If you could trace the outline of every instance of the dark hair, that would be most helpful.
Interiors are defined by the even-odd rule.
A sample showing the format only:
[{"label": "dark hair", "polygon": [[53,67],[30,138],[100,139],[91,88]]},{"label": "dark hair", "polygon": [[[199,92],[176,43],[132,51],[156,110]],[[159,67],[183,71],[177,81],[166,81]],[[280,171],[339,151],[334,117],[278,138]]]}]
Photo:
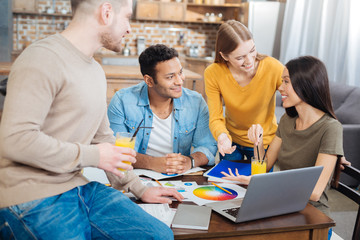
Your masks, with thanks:
[{"label": "dark hair", "polygon": [[[300,99],[315,108],[327,113],[331,116],[336,119],[333,109],[330,94],[328,77],[326,68],[322,61],[314,57],[310,56],[304,56],[291,60],[285,65],[288,70],[292,86],[294,90]],[[296,117],[298,114],[294,106],[286,109],[286,113],[291,117]]]},{"label": "dark hair", "polygon": [[139,59],[140,67],[142,75],[148,75],[153,78],[154,82],[157,83],[156,80],[156,72],[155,68],[158,63],[173,59],[173,58],[178,57],[178,53],[174,48],[170,48],[165,45],[161,44],[157,44],[151,46],[146,49],[140,54]]},{"label": "dark hair", "polygon": [[[238,47],[240,43],[254,39],[251,33],[246,26],[239,22],[235,20],[228,20],[220,25],[216,38],[215,51],[216,55],[215,56],[215,63],[225,63],[225,61],[220,54],[221,51],[224,54],[229,54],[233,51]],[[256,60],[262,60],[267,56],[257,53]]]}]

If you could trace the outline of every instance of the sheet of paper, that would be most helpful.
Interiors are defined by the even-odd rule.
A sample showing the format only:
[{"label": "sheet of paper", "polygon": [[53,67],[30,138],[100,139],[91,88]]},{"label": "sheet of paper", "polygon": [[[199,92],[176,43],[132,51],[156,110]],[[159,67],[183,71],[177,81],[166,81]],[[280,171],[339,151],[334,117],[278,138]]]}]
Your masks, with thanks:
[{"label": "sheet of paper", "polygon": [[[164,181],[158,181],[161,183],[162,187],[169,188],[173,188],[177,190],[178,192],[184,196],[184,199],[181,201],[190,201],[187,197],[192,190],[195,186],[198,186],[196,182],[184,182],[180,180],[176,181],[166,180],[162,180]],[[145,186],[152,187],[156,187],[161,186],[157,182],[145,177],[140,177],[140,178]],[[173,201],[177,201],[177,199],[173,198],[169,198]]]},{"label": "sheet of paper", "polygon": [[141,208],[154,217],[163,222],[168,226],[170,227],[171,224],[173,219],[176,212],[176,209],[170,208],[168,204],[138,204]]},{"label": "sheet of paper", "polygon": [[104,171],[104,170],[97,168],[91,167],[87,167],[83,169],[83,175],[90,181],[96,181],[105,184],[109,184],[109,181]]},{"label": "sheet of paper", "polygon": [[[219,183],[217,185],[224,189],[221,189],[214,185],[201,185],[195,186],[185,194],[186,198],[195,203],[199,205],[202,205],[213,202],[224,201],[239,198],[244,198],[246,191],[246,189],[235,184],[225,183]],[[226,191],[222,190],[225,189]]]},{"label": "sheet of paper", "polygon": [[143,175],[151,178],[154,179],[158,180],[165,179],[173,177],[175,177],[190,173],[204,170],[203,168],[197,167],[189,170],[183,174],[174,174],[168,175],[163,173],[159,173],[155,171],[144,169],[135,169],[133,170],[135,174],[139,175]]},{"label": "sheet of paper", "polygon": [[212,177],[208,177],[208,182],[212,182],[227,183],[231,183],[240,184],[240,182],[236,181],[227,180],[222,178]]}]

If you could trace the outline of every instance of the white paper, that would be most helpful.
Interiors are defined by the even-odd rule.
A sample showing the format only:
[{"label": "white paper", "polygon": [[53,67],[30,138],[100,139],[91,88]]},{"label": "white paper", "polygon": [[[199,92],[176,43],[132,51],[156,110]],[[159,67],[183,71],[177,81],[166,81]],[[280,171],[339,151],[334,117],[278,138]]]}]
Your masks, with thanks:
[{"label": "white paper", "polygon": [[[187,192],[186,193],[186,198],[198,205],[203,205],[208,203],[217,202],[221,200],[210,200],[196,196],[194,193],[195,189],[205,187],[217,187],[213,185],[197,185],[199,186],[194,186],[192,189]],[[228,189],[235,191],[237,196],[234,198],[231,199],[233,199],[241,198],[245,197],[246,189],[242,187],[235,184],[225,183],[220,183],[216,185],[218,185],[223,188]],[[214,191],[216,190],[207,193],[210,195],[215,195],[219,193],[220,192],[221,193],[221,191]],[[226,194],[227,193],[223,192],[222,192],[225,196]],[[232,200],[230,199],[228,199],[228,200]],[[227,200],[222,200],[225,201]]]},{"label": "white paper", "polygon": [[204,170],[203,168],[197,167],[189,170],[182,174],[174,174],[168,175],[163,173],[159,173],[155,171],[151,170],[143,169],[134,169],[133,172],[139,176],[139,175],[143,175],[151,178],[154,179],[158,180],[170,178],[180,176],[186,174],[187,174]]},{"label": "white paper", "polygon": [[[199,185],[195,182],[184,182],[180,180],[174,181],[166,180],[162,180],[164,181],[159,181],[162,187],[169,188],[173,188],[179,192],[184,197],[183,202],[190,201],[187,197],[194,187],[198,186]],[[140,178],[145,186],[152,187],[157,187],[161,186],[157,182],[145,177],[140,177]],[[169,198],[173,201],[178,201],[178,200],[172,197]]]},{"label": "white paper", "polygon": [[109,184],[109,181],[104,171],[104,170],[97,168],[91,167],[87,167],[83,169],[83,175],[90,181],[96,181],[105,184]]},{"label": "white paper", "polygon": [[141,208],[154,217],[163,222],[168,226],[170,227],[173,219],[176,212],[176,209],[171,208],[170,209],[169,204],[138,204]]},{"label": "white paper", "polygon": [[235,181],[227,180],[222,178],[212,177],[208,177],[208,182],[214,182],[227,183],[231,183],[240,184],[240,183],[239,181]]}]

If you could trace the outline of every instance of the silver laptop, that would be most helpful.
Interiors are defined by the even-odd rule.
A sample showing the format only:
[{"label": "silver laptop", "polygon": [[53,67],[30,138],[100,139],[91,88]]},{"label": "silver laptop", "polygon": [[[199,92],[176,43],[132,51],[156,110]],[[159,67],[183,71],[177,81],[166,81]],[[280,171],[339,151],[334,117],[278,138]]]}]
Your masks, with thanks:
[{"label": "silver laptop", "polygon": [[310,167],[276,172],[256,175],[252,176],[251,180],[249,184],[244,198],[205,204],[216,212],[237,223],[295,212],[303,210],[307,203],[321,173],[323,168],[322,166],[316,166],[314,167]]}]

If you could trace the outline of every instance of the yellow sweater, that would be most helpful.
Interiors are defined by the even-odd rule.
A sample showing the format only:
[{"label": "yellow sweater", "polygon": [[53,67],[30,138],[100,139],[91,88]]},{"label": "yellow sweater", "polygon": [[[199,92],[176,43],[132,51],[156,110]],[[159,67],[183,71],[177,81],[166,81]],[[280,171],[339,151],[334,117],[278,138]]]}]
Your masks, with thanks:
[{"label": "yellow sweater", "polygon": [[[275,115],[275,92],[281,84],[281,77],[284,67],[279,61],[271,57],[267,57],[260,61],[256,74],[248,85],[242,87],[238,84],[225,64],[218,63],[214,63],[207,67],[204,74],[205,80],[205,86],[210,115],[209,124],[211,132],[216,140],[221,133],[226,133],[234,143],[244,146],[251,147],[254,145],[249,140],[246,133],[252,124],[261,124],[264,130],[263,140],[265,145],[270,144],[275,134],[277,127],[277,123]],[[221,98],[223,98],[225,105],[225,119],[223,113],[223,106]]]}]

